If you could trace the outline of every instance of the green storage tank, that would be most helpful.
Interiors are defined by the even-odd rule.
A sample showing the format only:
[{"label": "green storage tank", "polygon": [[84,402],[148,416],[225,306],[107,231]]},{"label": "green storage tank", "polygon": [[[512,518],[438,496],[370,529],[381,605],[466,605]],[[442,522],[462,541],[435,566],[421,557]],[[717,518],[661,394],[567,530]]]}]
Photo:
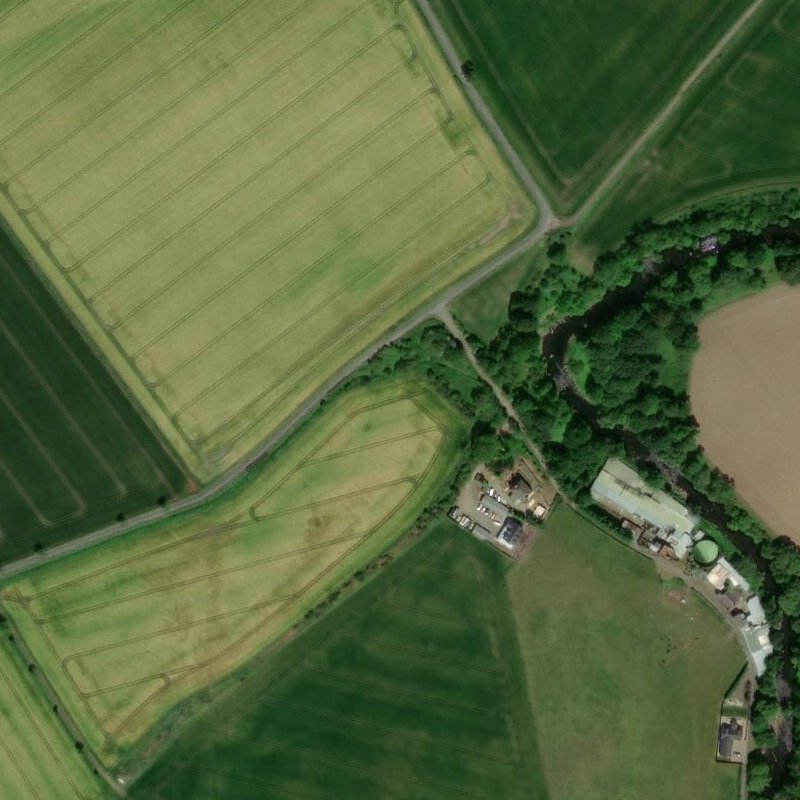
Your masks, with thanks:
[{"label": "green storage tank", "polygon": [[695,545],[693,549],[693,558],[699,565],[706,566],[712,564],[717,558],[719,554],[719,549],[716,543],[709,539],[703,539]]}]

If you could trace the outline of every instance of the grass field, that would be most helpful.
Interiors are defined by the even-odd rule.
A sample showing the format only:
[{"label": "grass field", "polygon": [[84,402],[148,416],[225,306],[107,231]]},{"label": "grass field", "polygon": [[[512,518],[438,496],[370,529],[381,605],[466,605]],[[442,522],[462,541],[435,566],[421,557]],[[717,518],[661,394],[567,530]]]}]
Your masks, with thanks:
[{"label": "grass field", "polygon": [[3,637],[0,647],[0,757],[3,766],[1,795],[10,800],[30,799],[35,800],[92,800],[106,796],[103,780],[93,775],[84,757],[80,755],[50,707],[45,704],[44,697],[34,678],[23,666],[22,661]]},{"label": "grass field", "polygon": [[230,708],[214,712],[215,725],[197,723],[134,789],[131,796],[151,800],[184,797],[202,800],[273,798],[331,798],[443,800],[450,798],[546,800],[515,634],[507,608],[504,559],[448,522],[441,522],[414,548],[332,614],[251,675]]},{"label": "grass field", "polygon": [[48,0],[31,0],[6,11],[0,35],[0,179],[5,185],[0,210],[137,398],[196,475],[205,481],[245,455],[353,358],[403,317],[531,226],[536,213],[467,106],[453,78],[409,3],[378,0],[123,1],[67,4],[47,13]]},{"label": "grass field", "polygon": [[452,311],[465,328],[486,343],[490,343],[507,319],[510,295],[529,279],[537,269],[544,269],[547,263],[543,246],[519,256],[501,270],[487,278],[458,299],[452,306]]},{"label": "grass field", "polygon": [[716,729],[721,699],[744,663],[744,654],[720,619],[694,593],[660,586],[652,563],[621,545],[563,506],[553,514],[527,560],[509,573],[509,589],[518,626],[542,762],[551,800],[673,800],[679,798],[730,800],[738,796],[738,769],[715,763]]},{"label": "grass field", "polygon": [[493,108],[502,125],[531,168],[544,183],[557,211],[573,212],[710,49],[748,5],[747,0],[700,0],[678,3],[659,0],[606,3],[579,2],[536,4],[520,0],[487,3],[482,0],[435,0],[432,4],[447,21],[465,56],[475,64],[475,82]]},{"label": "grass field", "polygon": [[647,216],[658,217],[710,197],[738,190],[796,185],[800,180],[800,144],[795,133],[800,112],[800,2],[796,0],[767,0],[763,11],[748,28],[749,34],[729,55],[722,71],[687,103],[651,149],[646,152],[626,180],[588,224],[581,237],[598,249],[609,247],[626,232],[634,220]]},{"label": "grass field", "polygon": [[206,507],[35,571],[5,587],[0,598],[33,654],[99,755],[111,764],[177,703],[222,677],[276,638],[405,530],[440,489],[441,481],[452,468],[464,424],[432,391],[419,384],[393,383],[345,392],[303,428],[267,466],[249,477],[244,486]]},{"label": "grass field", "polygon": [[699,326],[700,348],[692,363],[690,387],[691,408],[700,425],[699,440],[710,462],[734,478],[737,492],[776,534],[789,536],[800,543],[800,523],[797,516],[794,492],[800,478],[800,458],[793,436],[787,435],[800,421],[795,399],[800,388],[800,358],[796,346],[800,328],[800,289],[779,285],[759,294],[726,306],[704,318]]},{"label": "grass field", "polygon": [[0,429],[2,436],[0,461],[0,562],[32,554],[33,548],[57,543],[79,532],[113,522],[117,515],[155,507],[160,496],[172,497],[186,490],[185,477],[74,327],[52,296],[47,292],[11,240],[0,229]]}]

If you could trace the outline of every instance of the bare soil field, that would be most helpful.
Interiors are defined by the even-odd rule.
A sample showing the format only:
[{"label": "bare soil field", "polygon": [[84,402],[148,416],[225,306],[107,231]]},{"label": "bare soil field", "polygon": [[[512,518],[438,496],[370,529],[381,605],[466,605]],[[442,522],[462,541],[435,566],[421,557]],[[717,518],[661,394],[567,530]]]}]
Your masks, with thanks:
[{"label": "bare soil field", "polygon": [[710,460],[724,472],[734,478],[738,493],[777,535],[788,535],[800,543],[800,516],[797,512],[796,494],[800,479],[800,402],[800,347],[800,288],[781,285],[754,296],[733,303],[709,315],[700,324],[700,349],[693,361],[690,384],[692,410],[700,425],[700,441]]},{"label": "bare soil field", "polygon": [[312,419],[269,464],[215,503],[44,567],[8,584],[0,594],[4,613],[13,618],[28,647],[92,747],[110,765],[177,703],[222,678],[280,635],[403,532],[433,498],[453,462],[463,428],[459,416],[424,385],[394,382],[345,392]]},{"label": "bare soil field", "polygon": [[244,456],[355,356],[422,303],[514,240],[532,223],[536,213],[469,108],[456,83],[410,3],[379,0],[252,0],[195,2],[154,0],[54,4],[49,0],[29,0],[4,14],[0,39],[0,211],[155,423],[196,476],[207,481]]}]

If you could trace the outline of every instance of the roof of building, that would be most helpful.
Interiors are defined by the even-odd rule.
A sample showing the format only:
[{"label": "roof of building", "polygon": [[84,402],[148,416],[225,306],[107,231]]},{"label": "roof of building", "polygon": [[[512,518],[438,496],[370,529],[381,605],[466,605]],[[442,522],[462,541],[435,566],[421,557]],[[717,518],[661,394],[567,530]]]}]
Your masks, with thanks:
[{"label": "roof of building", "polygon": [[748,620],[752,625],[762,625],[766,623],[766,616],[760,600],[756,595],[747,600]]},{"label": "roof of building", "polygon": [[702,539],[693,548],[692,553],[694,560],[699,564],[705,566],[712,564],[717,558],[719,554],[719,547],[715,542],[709,539]]},{"label": "roof of building", "polygon": [[711,570],[707,573],[707,579],[716,589],[720,590],[724,588],[726,582],[730,581],[733,585],[738,587],[745,591],[749,591],[750,586],[747,580],[724,558],[720,558]]},{"label": "roof of building", "polygon": [[500,544],[509,549],[513,549],[516,545],[522,533],[523,529],[521,523],[513,517],[506,517],[501,528],[496,537]]},{"label": "roof of building", "polygon": [[720,734],[718,748],[719,754],[722,758],[729,759],[732,757],[734,740],[730,735],[724,734]]},{"label": "roof of building", "polygon": [[487,494],[483,494],[479,502],[493,514],[503,518],[508,512],[508,507],[494,498],[491,497]]},{"label": "roof of building", "polygon": [[630,519],[634,522],[644,521],[664,531],[673,530],[677,533],[690,533],[698,521],[683,505],[666,493],[648,486],[636,471],[618,459],[612,457],[606,463],[591,487],[591,497],[598,503],[618,516]]},{"label": "roof of building", "polygon": [[774,651],[769,636],[769,627],[765,625],[754,627],[749,627],[745,622],[745,626],[741,630],[742,638],[755,666],[757,677],[760,677],[766,671],[766,658]]}]

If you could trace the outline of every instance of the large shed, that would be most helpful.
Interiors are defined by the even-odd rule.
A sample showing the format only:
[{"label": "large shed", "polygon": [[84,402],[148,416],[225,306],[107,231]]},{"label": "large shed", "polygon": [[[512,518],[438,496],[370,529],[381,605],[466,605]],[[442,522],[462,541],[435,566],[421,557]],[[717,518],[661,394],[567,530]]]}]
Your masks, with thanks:
[{"label": "large shed", "polygon": [[641,527],[650,525],[664,532],[673,532],[679,536],[691,534],[698,521],[682,504],[665,492],[650,487],[635,470],[617,458],[610,458],[606,463],[591,487],[591,495],[593,500],[615,516],[625,519]]}]

